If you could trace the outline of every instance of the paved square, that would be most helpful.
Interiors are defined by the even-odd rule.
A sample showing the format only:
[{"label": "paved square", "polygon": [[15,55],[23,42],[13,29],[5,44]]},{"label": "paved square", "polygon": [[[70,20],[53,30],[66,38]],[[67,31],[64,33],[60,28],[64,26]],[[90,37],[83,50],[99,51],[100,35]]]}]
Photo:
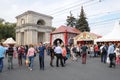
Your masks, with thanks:
[{"label": "paved square", "polygon": [[[87,64],[81,64],[81,59],[78,59],[77,63],[76,61],[74,61],[68,60],[66,66],[64,67],[50,67],[49,64],[49,59],[50,59],[47,55],[45,58],[45,70],[43,71],[44,70],[39,70],[38,57],[36,57],[34,63],[34,67],[33,71],[28,71],[30,70],[25,67],[26,66],[18,67],[17,60],[16,58],[14,61],[14,69],[10,71],[7,70],[7,59],[4,59],[5,63],[4,64],[4,68],[3,73],[0,73],[0,80],[120,80],[120,65],[117,65],[115,69],[113,68],[108,68],[108,64],[105,64],[100,62],[100,58],[88,58],[87,60]],[[54,58],[54,66],[56,60]]]}]

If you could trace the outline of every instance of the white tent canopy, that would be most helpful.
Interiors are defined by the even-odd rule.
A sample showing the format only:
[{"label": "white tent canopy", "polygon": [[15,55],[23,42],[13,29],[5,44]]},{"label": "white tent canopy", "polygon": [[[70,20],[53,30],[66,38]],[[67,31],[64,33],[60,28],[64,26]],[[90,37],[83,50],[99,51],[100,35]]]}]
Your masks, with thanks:
[{"label": "white tent canopy", "polygon": [[113,29],[112,32],[109,33],[101,38],[95,40],[95,42],[102,42],[115,41],[120,41],[120,22],[118,20],[115,24]]},{"label": "white tent canopy", "polygon": [[13,40],[13,38],[7,38],[7,40],[2,43],[5,44],[16,44],[16,41]]}]

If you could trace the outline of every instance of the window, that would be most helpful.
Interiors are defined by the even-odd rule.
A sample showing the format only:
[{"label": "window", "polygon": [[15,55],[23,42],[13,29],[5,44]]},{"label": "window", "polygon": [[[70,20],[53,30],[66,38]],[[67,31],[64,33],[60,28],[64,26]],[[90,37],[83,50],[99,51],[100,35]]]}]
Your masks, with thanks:
[{"label": "window", "polygon": [[23,19],[21,19],[21,24],[25,24],[25,20]]},{"label": "window", "polygon": [[45,21],[43,20],[38,20],[37,23],[39,25],[45,25]]}]

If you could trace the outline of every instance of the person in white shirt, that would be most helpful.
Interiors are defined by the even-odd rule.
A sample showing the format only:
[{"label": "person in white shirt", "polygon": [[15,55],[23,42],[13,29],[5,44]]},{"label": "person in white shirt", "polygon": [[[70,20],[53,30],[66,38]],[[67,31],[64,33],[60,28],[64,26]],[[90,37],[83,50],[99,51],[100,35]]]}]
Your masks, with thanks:
[{"label": "person in white shirt", "polygon": [[71,52],[70,51],[72,60],[77,60],[76,56],[75,58],[75,54],[74,50],[75,48],[73,44],[72,45],[70,50]]},{"label": "person in white shirt", "polygon": [[115,62],[114,64],[115,56],[114,51],[115,49],[113,44],[111,43],[110,42],[108,49],[108,54],[110,61],[110,66],[109,64],[110,69],[112,66],[115,67]]},{"label": "person in white shirt", "polygon": [[94,57],[94,45],[92,43],[90,46],[90,57]]},{"label": "person in white shirt", "polygon": [[56,62],[56,67],[59,67],[59,60],[60,60],[62,68],[63,67],[64,67],[62,59],[62,49],[59,44],[55,49],[54,52],[55,50],[56,59],[57,57]]}]

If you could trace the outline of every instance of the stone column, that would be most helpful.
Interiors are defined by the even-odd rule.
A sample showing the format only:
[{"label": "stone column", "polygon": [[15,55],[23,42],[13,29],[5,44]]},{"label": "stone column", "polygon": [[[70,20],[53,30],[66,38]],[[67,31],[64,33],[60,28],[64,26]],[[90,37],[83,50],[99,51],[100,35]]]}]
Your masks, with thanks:
[{"label": "stone column", "polygon": [[26,39],[26,44],[29,44],[27,45],[32,44],[36,44],[38,41],[38,32],[35,30],[27,30],[26,33],[25,37],[26,37],[25,41]]},{"label": "stone column", "polygon": [[16,42],[18,45],[18,32],[16,32]]},{"label": "stone column", "polygon": [[31,36],[32,40],[32,44],[37,44],[38,40],[38,32],[35,30],[33,30],[32,33],[32,38]]},{"label": "stone column", "polygon": [[30,44],[32,44],[32,30],[28,30],[27,33],[27,42],[28,46]]},{"label": "stone column", "polygon": [[24,45],[28,44],[27,43],[27,31],[25,31],[24,34]]},{"label": "stone column", "polygon": [[16,41],[18,45],[21,45],[21,33],[19,32],[17,32],[16,37]]},{"label": "stone column", "polygon": [[45,35],[44,42],[50,42],[50,32],[46,32]]}]

